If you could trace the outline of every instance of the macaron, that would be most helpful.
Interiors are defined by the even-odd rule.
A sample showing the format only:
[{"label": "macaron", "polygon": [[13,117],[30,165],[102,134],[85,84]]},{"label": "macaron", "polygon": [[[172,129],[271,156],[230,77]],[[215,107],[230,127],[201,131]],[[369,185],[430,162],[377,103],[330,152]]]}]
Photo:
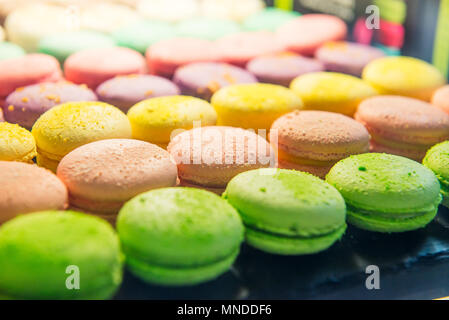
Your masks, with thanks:
[{"label": "macaron", "polygon": [[330,71],[344,73],[360,77],[362,74],[364,68],[368,63],[385,55],[382,50],[366,45],[355,43],[340,41],[335,41],[331,42],[327,42],[316,51],[315,56],[317,59],[323,63],[327,71]]},{"label": "macaron", "polygon": [[380,96],[367,99],[361,103],[355,115],[355,119],[365,125],[372,137],[371,144],[371,150],[374,152],[383,152],[403,156],[421,162],[427,151],[430,147],[438,143],[449,139],[449,115],[438,108],[420,100],[405,97],[395,96]]},{"label": "macaron", "polygon": [[324,14],[306,14],[291,20],[282,25],[277,31],[278,40],[287,48],[285,49],[305,55],[313,55],[317,49],[327,42],[332,41],[344,40],[347,35],[347,27],[344,21],[336,16]]},{"label": "macaron", "polygon": [[164,40],[174,38],[177,36],[177,30],[173,25],[167,22],[152,20],[143,20],[125,26],[115,31],[112,35],[118,45],[130,48],[144,54],[148,48],[155,43]]},{"label": "macaron", "polygon": [[301,99],[290,90],[284,87],[276,85],[256,83],[257,84],[241,84],[229,86],[221,89],[212,96],[211,102],[218,115],[217,125],[240,127],[248,129],[260,130],[263,129],[268,131],[275,120],[282,115],[298,109],[302,109],[303,105]]},{"label": "macaron", "polygon": [[240,218],[236,210],[224,200],[212,193],[198,189],[177,187],[153,190],[138,196],[126,203],[119,213],[117,224],[117,229],[126,258],[126,263],[129,270],[140,279],[149,283],[166,286],[182,286],[199,284],[216,278],[229,270],[239,253],[240,247],[244,237],[244,229]]},{"label": "macaron", "polygon": [[238,22],[242,22],[247,18],[261,11],[265,8],[265,2],[262,0],[247,0],[243,1],[237,0],[210,0],[206,1],[200,1],[201,9],[201,14],[207,17],[215,19],[229,19],[234,20]]},{"label": "macaron", "polygon": [[419,99],[426,101],[430,101],[435,90],[443,86],[447,81],[437,68],[426,62],[415,58],[400,56],[398,57],[386,57],[374,60],[365,67],[362,78],[376,88],[382,94],[387,94],[407,96]]},{"label": "macaron", "polygon": [[184,95],[195,96],[209,101],[214,93],[223,87],[235,84],[250,83],[256,83],[257,79],[249,72],[244,69],[228,64],[223,63],[205,62],[199,62],[186,65],[177,69],[174,75],[173,80],[179,87]]},{"label": "macaron", "polygon": [[209,40],[215,40],[230,34],[236,33],[241,30],[240,25],[236,22],[231,20],[221,19],[216,19],[204,17],[196,17],[188,19],[182,21],[177,24],[176,29],[178,36],[182,37],[186,37],[199,38]]},{"label": "macaron", "polygon": [[0,42],[4,41],[5,39],[5,34],[4,30],[0,25]]},{"label": "macaron", "polygon": [[97,87],[96,92],[100,100],[106,102],[115,106],[126,112],[134,105],[141,101],[155,97],[179,95],[180,94],[180,90],[177,85],[165,78],[152,75],[142,75],[132,74],[134,75],[120,76],[107,80]]},{"label": "macaron", "polygon": [[449,207],[449,141],[445,141],[438,144],[429,149],[422,163],[428,168],[432,170],[437,177],[440,183],[443,200],[442,204],[447,207]]},{"label": "macaron", "polygon": [[35,165],[12,161],[0,161],[0,177],[2,182],[0,188],[0,224],[1,224],[19,215],[46,210],[63,210],[67,208],[68,204],[68,194],[66,186],[50,171]]},{"label": "macaron", "polygon": [[12,124],[5,122],[0,122],[0,161],[16,161],[32,163],[33,159],[36,155],[36,145],[35,140],[32,134],[27,130],[23,128],[16,124]]},{"label": "macaron", "polygon": [[0,100],[4,99],[17,88],[37,83],[46,82],[54,82],[60,80],[62,76],[62,74],[59,63],[54,57],[43,54],[30,54],[24,56],[0,61],[0,70],[2,70],[0,74]]},{"label": "macaron", "polygon": [[244,68],[250,60],[258,56],[272,54],[282,52],[284,48],[277,39],[274,33],[266,31],[255,31],[253,32],[243,32],[230,35],[223,37],[217,41],[217,49],[220,53],[220,61],[236,65]]},{"label": "macaron", "polygon": [[85,84],[92,89],[96,89],[96,87],[105,81],[119,75],[140,74],[146,72],[145,60],[142,55],[132,49],[119,47],[113,47],[109,48],[100,48],[86,49],[75,53],[68,57],[64,64],[64,70],[65,78],[70,81],[79,84]]},{"label": "macaron", "polygon": [[43,211],[38,213],[18,217],[3,225],[0,229],[0,267],[2,271],[0,275],[0,293],[5,297],[11,299],[65,299],[94,300],[111,298],[120,286],[122,279],[124,258],[117,235],[111,226],[100,219],[83,214],[69,211]]},{"label": "macaron", "polygon": [[2,109],[0,107],[0,122],[4,122],[4,118]]},{"label": "macaron", "polygon": [[11,59],[24,56],[26,54],[24,50],[19,46],[10,42],[2,41],[4,42],[0,42],[0,61],[3,60]]},{"label": "macaron", "polygon": [[295,78],[290,85],[290,89],[298,95],[304,103],[305,110],[319,110],[340,113],[345,115],[352,116],[356,110],[360,102],[367,98],[378,94],[374,88],[362,80],[353,76],[339,73],[327,72],[318,72],[314,73],[309,73]]},{"label": "macaron", "polygon": [[359,155],[355,155],[340,161],[334,166],[326,177],[326,181],[332,185],[341,193],[345,200],[347,208],[347,219],[349,223],[359,228],[371,231],[387,233],[410,231],[424,227],[433,220],[437,212],[439,203],[441,202],[440,187],[438,180],[431,170],[412,160],[400,156],[377,153],[367,153]]},{"label": "macaron", "polygon": [[137,10],[140,15],[149,20],[158,20],[172,23],[177,22],[184,19],[192,18],[199,15],[200,9],[199,2],[196,0],[140,0],[137,5]]},{"label": "macaron", "polygon": [[40,40],[38,47],[39,52],[48,54],[54,56],[62,63],[71,55],[81,50],[96,48],[113,47],[116,43],[111,37],[105,34],[98,32],[85,30],[81,31],[76,31],[53,34],[45,37]]},{"label": "macaron", "polygon": [[72,208],[92,213],[107,214],[112,215],[117,213],[126,201],[141,193],[158,188],[175,186],[177,181],[177,173],[176,164],[172,161],[168,152],[155,145],[142,141],[127,139],[111,139],[93,142],[80,147],[67,154],[60,162],[57,169],[57,176],[62,180],[69,190],[70,204]]},{"label": "macaron", "polygon": [[273,123],[270,132],[270,140],[273,146],[278,151],[279,167],[287,169],[294,169],[311,173],[323,179],[333,165],[340,160],[345,158],[351,155],[369,152],[370,142],[370,135],[364,126],[353,119],[341,114],[322,111],[295,111],[282,116]]},{"label": "macaron", "polygon": [[55,172],[59,161],[67,154],[73,150],[81,146],[91,142],[107,139],[122,138],[124,139],[131,138],[131,127],[128,118],[117,108],[105,103],[99,102],[75,102],[61,104],[45,112],[36,122],[32,129],[32,133],[35,138],[37,146],[37,164]]},{"label": "macaron", "polygon": [[155,74],[171,78],[175,72],[177,68],[187,64],[198,62],[211,62],[218,61],[220,57],[214,42],[208,40],[191,38],[175,38],[158,42],[149,47],[146,53],[147,64],[150,71]]},{"label": "macaron", "polygon": [[449,114],[449,85],[446,85],[436,90],[432,97],[431,102],[433,105],[438,107],[444,111]]},{"label": "macaron", "polygon": [[167,149],[177,164],[180,185],[199,188],[203,188],[216,193],[221,194],[225,189],[227,184],[233,177],[242,172],[260,168],[275,167],[276,163],[275,152],[264,138],[253,132],[239,128],[218,126],[197,128],[183,132],[175,136],[169,144]]},{"label": "macaron", "polygon": [[94,92],[85,86],[73,84],[65,81],[47,82],[22,87],[17,89],[7,97],[5,104],[4,114],[7,121],[11,123],[16,123],[28,129],[31,129],[36,120],[44,113],[53,107],[62,103],[68,102],[85,101],[96,101],[97,98]]},{"label": "macaron", "polygon": [[270,7],[261,11],[250,16],[244,20],[242,25],[245,30],[252,31],[258,31],[263,30],[275,32],[278,28],[284,24],[292,19],[299,17],[301,14],[295,11],[289,11],[272,7]]},{"label": "macaron", "polygon": [[171,96],[169,97],[161,97],[145,100],[132,107],[128,112],[128,116],[132,129],[132,136],[134,139],[143,140],[160,146],[166,148],[171,139],[171,137],[181,129],[187,130],[193,128],[195,124],[205,126],[216,125],[217,115],[213,107],[206,101],[197,98],[186,96]]},{"label": "macaron", "polygon": [[295,78],[306,73],[324,71],[324,65],[316,59],[305,57],[289,52],[283,52],[281,53],[257,57],[249,61],[246,67],[248,71],[255,75],[260,82],[282,85],[288,87]]},{"label": "macaron", "polygon": [[336,189],[322,180],[307,173],[292,170],[278,169],[260,169],[241,173],[230,181],[223,196],[241,215],[245,228],[245,234],[246,242],[251,246],[268,253],[284,255],[302,255],[316,253],[327,249],[342,237],[346,229],[345,219],[346,215],[345,201]]}]

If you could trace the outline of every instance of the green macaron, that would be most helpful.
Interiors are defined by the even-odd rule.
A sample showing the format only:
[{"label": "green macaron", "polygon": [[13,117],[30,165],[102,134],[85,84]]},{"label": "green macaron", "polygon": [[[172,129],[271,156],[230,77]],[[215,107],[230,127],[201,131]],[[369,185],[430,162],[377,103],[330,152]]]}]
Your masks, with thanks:
[{"label": "green macaron", "polygon": [[200,18],[196,17],[198,18],[184,20],[177,25],[177,32],[180,37],[188,37],[199,38],[209,40],[215,40],[221,37],[231,34],[239,32],[241,29],[238,23],[230,20],[226,20],[206,18]]},{"label": "green macaron", "polygon": [[337,163],[330,171],[326,177],[326,181],[337,188],[345,199],[347,207],[348,222],[362,229],[387,233],[409,231],[424,227],[434,219],[441,201],[440,188],[437,178],[432,171],[419,163],[403,157],[393,155],[376,153],[368,153],[349,157]]},{"label": "green macaron", "polygon": [[118,215],[117,228],[126,257],[126,263],[131,272],[145,282],[167,286],[175,286],[192,285],[214,279],[228,270],[238,255],[243,238],[244,229],[240,217],[234,208],[218,196],[210,192],[198,189],[177,187],[153,190],[137,196],[125,204]]},{"label": "green macaron", "polygon": [[67,57],[76,52],[86,49],[110,47],[115,46],[115,41],[109,36],[102,33],[91,31],[78,31],[72,32],[58,33],[45,37],[40,41],[38,49],[39,52],[51,55],[57,58],[61,63],[64,62]]},{"label": "green macaron", "polygon": [[150,21],[144,20],[131,24],[119,29],[112,34],[112,36],[118,44],[120,46],[127,47],[142,53],[145,53],[148,47],[157,42],[160,41],[176,37],[177,35],[175,27],[171,24],[161,21]]},{"label": "green macaron", "polygon": [[441,193],[443,196],[443,200],[442,204],[447,207],[449,207],[449,141],[445,141],[436,145],[430,149],[428,151],[423,161],[423,164],[434,172],[438,179],[440,183],[441,189]]},{"label": "green macaron", "polygon": [[345,217],[346,211],[344,199],[335,188],[317,177],[307,173],[291,170],[265,168],[242,173],[234,177],[229,183],[223,196],[228,202],[238,210],[246,227],[246,242],[252,246],[266,252],[285,255],[297,255],[317,253],[328,248],[344,234],[346,228]]},{"label": "green macaron", "polygon": [[288,11],[276,8],[266,8],[266,9],[247,18],[243,23],[243,29],[250,31],[261,31],[259,30],[275,31],[282,25],[292,19],[299,17],[301,14],[298,12],[292,11]]},{"label": "green macaron", "polygon": [[121,283],[124,258],[120,248],[119,240],[113,228],[106,222],[100,219],[89,215],[68,211],[47,211],[19,216],[0,226],[0,296],[12,299],[106,299],[112,297]]},{"label": "green macaron", "polygon": [[21,47],[15,44],[8,42],[0,42],[0,61],[3,60],[20,57],[25,55],[27,53]]}]

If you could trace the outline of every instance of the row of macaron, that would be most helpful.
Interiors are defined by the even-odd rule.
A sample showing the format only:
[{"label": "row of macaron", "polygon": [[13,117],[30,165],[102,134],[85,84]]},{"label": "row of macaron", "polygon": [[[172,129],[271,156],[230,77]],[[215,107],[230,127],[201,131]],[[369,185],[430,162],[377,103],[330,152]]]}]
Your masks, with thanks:
[{"label": "row of macaron", "polygon": [[[124,264],[132,274],[146,283],[167,286],[179,286],[194,285],[215,279],[229,270],[238,256],[243,241],[255,248],[271,254],[294,255],[312,254],[326,250],[342,237],[349,223],[365,230],[381,232],[404,232],[424,227],[434,219],[442,198],[437,177],[432,170],[438,171],[438,176],[448,178],[449,141],[431,148],[424,162],[430,169],[412,160],[399,156],[377,153],[354,155],[338,162],[331,170],[324,181],[308,173],[285,169],[263,168],[242,172],[232,178],[221,197],[211,192],[195,188],[181,187],[163,187],[142,193],[127,201],[118,214],[117,232],[105,221],[91,215],[72,211],[47,210],[18,216],[2,225],[0,231],[0,293],[3,298],[36,299],[110,299],[120,287]],[[22,198],[30,194],[29,187],[41,190],[42,196],[55,191],[55,186],[61,182],[48,171],[31,164],[0,161],[0,174],[11,176],[6,180],[2,179],[2,191],[0,198],[13,203],[18,195],[3,185],[17,179],[29,182],[16,190]],[[110,148],[140,146],[140,156],[143,145],[152,152],[164,150],[148,143],[132,140],[105,140],[84,146],[85,157],[91,156],[90,152],[109,144]],[[83,274],[82,286],[76,290],[67,290],[67,273]],[[86,158],[80,158],[70,169],[86,172],[86,167],[78,167]],[[136,177],[145,172],[128,171],[126,165],[122,169]],[[116,151],[111,153],[113,161],[125,154]],[[447,195],[447,183],[442,194]],[[33,286],[27,286],[28,281],[32,281]]]}]

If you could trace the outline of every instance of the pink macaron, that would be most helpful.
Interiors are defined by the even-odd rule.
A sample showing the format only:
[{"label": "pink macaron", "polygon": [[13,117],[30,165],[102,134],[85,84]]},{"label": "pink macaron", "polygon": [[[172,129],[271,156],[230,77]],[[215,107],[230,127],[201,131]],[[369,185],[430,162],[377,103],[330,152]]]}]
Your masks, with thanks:
[{"label": "pink macaron", "polygon": [[108,215],[117,213],[126,201],[143,192],[158,188],[175,186],[177,181],[177,169],[168,152],[157,146],[143,141],[128,139],[110,139],[95,142],[79,147],[68,154],[62,159],[57,168],[57,175],[69,189],[70,206],[87,212]]},{"label": "pink macaron", "polygon": [[444,111],[449,114],[449,85],[445,85],[439,89],[434,92],[431,102],[433,105],[438,107]]},{"label": "pink macaron", "polygon": [[181,185],[206,189],[213,192],[221,194],[230,180],[239,173],[250,170],[275,166],[275,153],[267,141],[256,133],[239,128],[219,126],[196,128],[181,133],[175,136],[168,146],[168,150],[177,164],[180,181]]},{"label": "pink macaron", "polygon": [[266,31],[256,31],[254,32],[243,32],[225,36],[217,41],[217,47],[220,53],[222,62],[233,64],[244,68],[248,62],[252,59],[259,56],[277,53],[283,51],[284,47],[275,35],[276,34]]},{"label": "pink macaron", "polygon": [[67,208],[68,200],[67,188],[58,178],[58,177],[48,170],[37,166],[33,164],[28,164],[20,162],[0,161],[0,224],[13,218],[18,215],[47,210],[63,210]]},{"label": "pink macaron", "polygon": [[219,55],[214,42],[206,40],[193,38],[175,38],[167,40],[161,41],[151,46],[147,49],[146,56],[148,67],[151,73],[167,77],[172,77],[176,69],[186,64],[198,62],[213,62],[219,60]]},{"label": "pink macaron", "polygon": [[343,20],[335,16],[323,14],[307,14],[291,20],[280,27],[277,31],[277,36],[286,49],[300,54],[309,55],[313,55],[320,46],[329,41],[345,40],[347,33],[347,26]]},{"label": "pink macaron", "polygon": [[426,102],[412,98],[397,96],[379,96],[365,99],[359,106],[354,118],[363,124],[369,130],[371,137],[371,151],[388,153],[407,157],[420,162],[423,158],[429,148],[438,143],[449,139],[449,115],[444,112],[440,109]]},{"label": "pink macaron", "polygon": [[58,60],[51,56],[44,54],[28,54],[28,55],[12,59],[0,61],[0,100],[4,100],[8,95],[18,88],[33,84],[44,82],[52,82],[60,80],[62,76],[62,74]]},{"label": "pink macaron", "polygon": [[85,84],[92,89],[96,89],[96,87],[105,81],[119,75],[140,74],[144,73],[146,70],[145,60],[141,54],[129,48],[117,47],[110,47],[106,48],[99,48],[87,49],[74,53],[67,58],[64,64],[64,71],[66,79],[77,84]]}]

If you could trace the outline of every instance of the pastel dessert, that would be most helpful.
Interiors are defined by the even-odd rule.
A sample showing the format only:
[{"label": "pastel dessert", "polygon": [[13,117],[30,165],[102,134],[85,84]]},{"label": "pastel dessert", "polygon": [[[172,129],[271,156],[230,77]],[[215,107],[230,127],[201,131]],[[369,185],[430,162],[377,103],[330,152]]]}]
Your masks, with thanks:
[{"label": "pastel dessert", "polygon": [[176,28],[178,36],[183,37],[202,38],[200,39],[214,40],[240,31],[240,27],[239,24],[231,20],[221,19],[216,19],[204,17],[194,17],[196,18],[187,19],[182,21],[177,24]]},{"label": "pastel dessert", "polygon": [[327,71],[330,71],[344,73],[360,77],[362,74],[364,68],[368,63],[385,55],[382,50],[366,45],[355,43],[340,41],[334,41],[332,42],[327,42],[316,51],[315,58],[323,63]]},{"label": "pastel dessert", "polygon": [[256,83],[257,79],[249,72],[244,69],[228,64],[223,63],[205,62],[199,62],[186,65],[177,69],[174,75],[173,80],[181,90],[182,94],[201,98],[209,101],[214,93],[223,87],[235,84],[250,83]]},{"label": "pastel dessert", "polygon": [[0,25],[0,42],[4,41],[5,39],[5,35],[4,30]]},{"label": "pastel dessert", "polygon": [[345,219],[346,215],[345,201],[335,188],[318,178],[303,172],[281,169],[260,169],[241,173],[231,180],[223,196],[241,215],[245,228],[245,234],[246,242],[251,246],[268,253],[284,255],[302,255],[316,253],[327,249],[342,237],[346,229]]},{"label": "pastel dessert", "polygon": [[443,86],[446,82],[445,78],[437,68],[426,62],[415,58],[400,56],[398,57],[387,57],[375,60],[368,64],[365,68],[362,75],[363,79],[373,86],[382,94],[386,94],[406,96],[419,99],[426,101],[430,101],[434,91]]},{"label": "pastel dessert", "polygon": [[355,119],[365,125],[372,137],[371,144],[371,151],[376,152],[383,152],[403,156],[421,162],[427,151],[430,147],[438,143],[449,139],[449,115],[438,108],[420,100],[405,97],[395,96],[380,96],[367,99],[361,103],[355,116]]},{"label": "pastel dessert", "polygon": [[11,59],[24,56],[26,54],[24,50],[19,46],[10,42],[2,41],[4,42],[0,42],[0,61],[3,60]]},{"label": "pastel dessert", "polygon": [[260,130],[263,129],[268,131],[275,120],[282,115],[298,109],[302,109],[303,105],[301,99],[290,90],[281,86],[269,84],[242,84],[229,86],[221,89],[213,95],[211,102],[218,115],[217,125],[240,127],[248,129]]},{"label": "pastel dessert", "polygon": [[442,205],[449,207],[449,141],[445,141],[438,144],[429,149],[422,163],[428,168],[432,170],[437,177],[440,183],[441,189],[441,193],[443,197]]},{"label": "pastel dessert", "polygon": [[132,136],[134,139],[143,140],[160,146],[166,148],[171,139],[171,137],[182,129],[187,130],[193,128],[195,124],[202,126],[216,125],[217,115],[213,107],[206,101],[197,98],[186,96],[171,96],[169,97],[162,97],[145,100],[132,107],[128,112],[128,116],[132,129]]},{"label": "pastel dessert", "polygon": [[4,99],[16,89],[22,87],[33,84],[45,82],[54,82],[58,81],[62,78],[62,74],[59,63],[54,57],[43,54],[30,54],[24,56],[0,61],[0,100]]},{"label": "pastel dessert", "polygon": [[324,71],[324,65],[316,59],[305,57],[289,52],[284,52],[276,54],[257,57],[249,61],[246,67],[248,71],[255,75],[260,82],[276,84],[288,87],[295,78],[306,73]]},{"label": "pastel dessert", "polygon": [[277,119],[273,124],[270,131],[270,140],[273,146],[278,152],[279,168],[292,169],[309,172],[323,179],[335,163],[351,155],[369,152],[370,142],[370,135],[363,125],[353,119],[343,115],[335,113],[322,111],[294,111],[283,116]]},{"label": "pastel dessert", "polygon": [[178,68],[184,65],[197,62],[211,62],[218,61],[220,57],[214,42],[208,40],[191,38],[174,38],[156,43],[149,47],[146,53],[147,64],[150,71],[155,74],[171,78],[176,70]]},{"label": "pastel dessert", "polygon": [[1,180],[0,191],[0,224],[1,224],[19,215],[31,213],[46,210],[63,210],[67,208],[68,204],[68,194],[66,186],[52,173],[45,169],[32,164],[10,161],[0,161],[0,176]]},{"label": "pastel dessert", "polygon": [[242,172],[260,168],[275,167],[276,163],[275,152],[264,138],[253,132],[239,128],[218,126],[197,128],[183,132],[175,136],[168,146],[168,150],[178,166],[178,173],[180,181],[180,185],[199,188],[203,188],[216,193],[221,194],[225,189],[227,184],[233,177]]},{"label": "pastel dessert", "polygon": [[200,11],[200,7],[197,0],[140,0],[137,5],[137,11],[145,18],[149,20],[158,20],[171,23],[177,22],[184,19],[192,18],[199,15]]},{"label": "pastel dessert", "polygon": [[35,138],[37,146],[37,164],[55,172],[60,161],[66,154],[79,147],[88,143],[107,139],[122,138],[124,139],[131,138],[131,127],[128,118],[117,108],[105,103],[99,102],[74,102],[59,105],[45,112],[36,122],[32,129],[32,133]]},{"label": "pastel dessert", "polygon": [[201,12],[204,16],[215,19],[228,19],[240,22],[244,21],[248,17],[260,12],[265,8],[265,4],[263,0],[247,0],[243,1],[239,0],[208,0],[206,1],[200,1],[201,8]]},{"label": "pastel dessert", "polygon": [[349,157],[339,162],[334,166],[326,177],[326,181],[332,185],[341,193],[345,200],[347,208],[347,219],[349,223],[359,228],[371,231],[387,233],[411,231],[424,227],[434,219],[441,201],[440,188],[438,180],[431,170],[412,160],[400,156],[377,153],[368,153]]},{"label": "pastel dessert", "polygon": [[243,28],[249,31],[258,31],[263,30],[275,32],[278,28],[284,24],[292,19],[299,17],[301,13],[294,11],[289,11],[276,8],[270,7],[250,16],[243,21]]},{"label": "pastel dessert", "polygon": [[277,36],[281,43],[285,46],[287,50],[306,55],[314,55],[315,51],[325,43],[331,41],[345,40],[347,33],[347,27],[344,21],[337,17],[332,15],[320,14],[306,14],[291,20],[281,26],[277,31]]},{"label": "pastel dessert", "polygon": [[176,29],[171,23],[155,20],[146,20],[142,21],[139,21],[125,26],[115,31],[112,35],[118,45],[130,48],[144,54],[148,48],[155,43],[164,40],[176,37],[177,33]]},{"label": "pastel dessert", "polygon": [[5,122],[0,122],[0,161],[17,161],[31,163],[36,155],[36,145],[35,140],[32,134],[27,130],[23,128],[16,124],[12,124]]},{"label": "pastel dessert", "polygon": [[440,88],[441,89],[436,90],[432,97],[431,102],[433,105],[438,107],[444,111],[445,112],[449,114],[449,85],[446,85]]},{"label": "pastel dessert", "polygon": [[64,72],[66,80],[79,84],[86,84],[89,88],[94,89],[103,82],[119,75],[140,74],[146,72],[145,60],[139,53],[129,48],[115,47],[109,48],[100,48],[86,49],[75,53],[68,57],[64,64]]},{"label": "pastel dessert", "polygon": [[110,47],[115,46],[115,41],[109,36],[102,33],[84,30],[82,31],[76,31],[53,34],[45,37],[39,42],[38,49],[39,52],[51,55],[57,58],[62,64],[71,55],[75,53],[86,49]]},{"label": "pastel dessert", "polygon": [[176,164],[171,160],[168,152],[152,144],[142,141],[127,139],[110,139],[90,143],[73,150],[62,159],[57,168],[57,176],[62,180],[69,190],[70,202],[71,207],[91,213],[108,214],[112,215],[117,213],[126,201],[141,193],[158,188],[176,186],[177,174]]},{"label": "pastel dessert", "polygon": [[230,35],[223,37],[217,41],[217,49],[220,53],[220,61],[242,67],[245,67],[250,60],[258,56],[272,54],[282,52],[285,48],[280,43],[275,36],[275,34],[267,31],[255,31],[253,32],[243,32]]},{"label": "pastel dessert", "polygon": [[101,85],[97,87],[96,92],[100,100],[108,103],[120,108],[123,112],[127,112],[132,106],[144,100],[157,97],[180,95],[180,90],[177,85],[165,78],[152,75],[135,75],[122,76],[118,76],[102,83]]},{"label": "pastel dessert", "polygon": [[[0,273],[0,295],[10,299],[35,299],[44,300],[48,299],[89,300],[107,299],[112,298],[122,281],[124,259],[117,234],[110,225],[100,219],[83,214],[70,211],[42,211],[42,212],[21,216],[6,223],[0,229],[0,269],[4,272]],[[74,275],[78,275],[78,282]]]},{"label": "pastel dessert", "polygon": [[30,130],[38,118],[44,113],[55,106],[65,102],[88,101],[96,101],[97,98],[94,92],[85,86],[73,84],[65,81],[47,82],[22,87],[17,89],[7,97],[5,104],[4,113],[6,121],[12,123],[16,123]]},{"label": "pastel dessert", "polygon": [[327,72],[318,72],[314,73],[309,73],[298,77],[291,82],[290,89],[298,95],[304,103],[305,110],[319,110],[340,113],[350,116],[354,114],[360,102],[369,97],[379,94],[372,86],[358,78],[353,76],[339,73]]},{"label": "pastel dessert", "polygon": [[2,109],[0,107],[0,122],[4,122],[4,118]]},{"label": "pastel dessert", "polygon": [[198,189],[177,187],[153,190],[138,196],[127,202],[118,215],[117,228],[120,239],[126,258],[127,267],[136,276],[146,282],[166,286],[181,286],[194,285],[215,279],[229,270],[239,253],[240,247],[244,237],[244,229],[240,218],[236,210],[224,200],[212,193]]}]

